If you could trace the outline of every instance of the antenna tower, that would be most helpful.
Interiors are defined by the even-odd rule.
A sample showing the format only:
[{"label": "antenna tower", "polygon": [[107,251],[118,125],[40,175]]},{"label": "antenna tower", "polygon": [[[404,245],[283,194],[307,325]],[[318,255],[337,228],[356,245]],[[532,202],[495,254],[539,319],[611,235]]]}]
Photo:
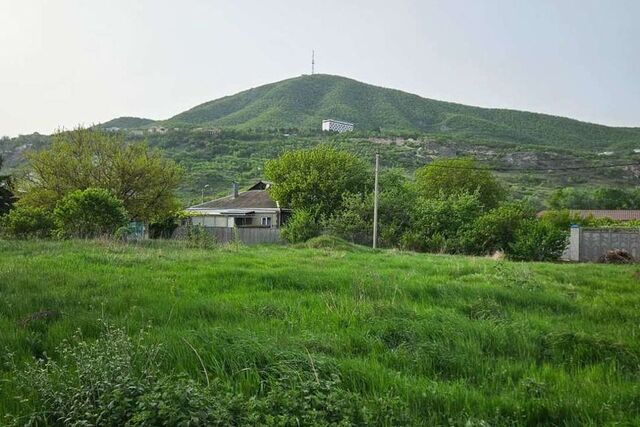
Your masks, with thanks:
[{"label": "antenna tower", "polygon": [[312,66],[311,70],[311,74],[313,75],[315,70],[315,52],[316,51],[312,50],[312,57],[311,66]]}]

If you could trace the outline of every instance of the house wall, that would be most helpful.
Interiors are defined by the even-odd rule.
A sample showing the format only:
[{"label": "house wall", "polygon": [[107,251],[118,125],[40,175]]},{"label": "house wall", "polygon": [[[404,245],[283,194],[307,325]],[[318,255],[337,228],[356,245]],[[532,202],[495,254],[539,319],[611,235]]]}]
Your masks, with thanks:
[{"label": "house wall", "polygon": [[[191,217],[191,223],[194,225],[199,225],[207,227],[222,227],[233,228],[235,224],[234,218],[220,215],[204,215],[200,216],[195,216]],[[251,218],[251,224],[247,226],[253,226],[257,227],[262,225],[262,218],[271,218],[271,228],[278,228],[280,225],[278,221],[278,213],[257,213],[254,215],[248,215],[241,218]]]}]

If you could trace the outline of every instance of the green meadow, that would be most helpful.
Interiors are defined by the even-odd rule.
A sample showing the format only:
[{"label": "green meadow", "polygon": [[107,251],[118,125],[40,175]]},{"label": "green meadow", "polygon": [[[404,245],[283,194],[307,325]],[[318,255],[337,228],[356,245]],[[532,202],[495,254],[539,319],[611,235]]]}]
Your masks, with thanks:
[{"label": "green meadow", "polygon": [[[159,373],[193,385],[202,395],[213,394],[226,423],[278,425],[348,425],[352,424],[425,425],[640,425],[640,273],[637,266],[534,263],[520,263],[482,258],[376,251],[320,239],[319,243],[298,247],[272,246],[232,246],[209,249],[191,248],[182,243],[154,241],[130,245],[106,241],[0,241],[0,412],[24,421],[45,406],[43,394],[30,389],[36,359],[60,361],[65,348],[102,339],[107,347],[113,328],[158,350]],[[44,416],[37,425],[64,425]],[[214,422],[192,417],[191,425],[209,425]],[[63,366],[63,371],[73,375],[74,366]]]}]

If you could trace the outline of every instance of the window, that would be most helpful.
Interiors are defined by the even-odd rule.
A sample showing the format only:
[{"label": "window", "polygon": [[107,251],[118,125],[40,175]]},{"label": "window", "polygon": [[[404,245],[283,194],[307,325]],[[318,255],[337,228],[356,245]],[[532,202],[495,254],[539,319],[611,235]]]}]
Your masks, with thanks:
[{"label": "window", "polygon": [[262,217],[261,220],[261,225],[264,226],[271,226],[272,220],[272,218],[270,217]]}]

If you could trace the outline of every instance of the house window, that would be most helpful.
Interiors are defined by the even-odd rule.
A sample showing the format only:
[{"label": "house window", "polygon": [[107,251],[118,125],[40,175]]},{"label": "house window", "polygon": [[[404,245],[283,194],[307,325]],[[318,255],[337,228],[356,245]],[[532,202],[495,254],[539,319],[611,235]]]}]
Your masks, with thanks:
[{"label": "house window", "polygon": [[252,218],[250,217],[236,217],[235,220],[235,225],[238,226],[248,226],[252,224]]},{"label": "house window", "polygon": [[261,225],[264,226],[271,226],[272,222],[272,218],[270,217],[262,217],[261,220]]}]

